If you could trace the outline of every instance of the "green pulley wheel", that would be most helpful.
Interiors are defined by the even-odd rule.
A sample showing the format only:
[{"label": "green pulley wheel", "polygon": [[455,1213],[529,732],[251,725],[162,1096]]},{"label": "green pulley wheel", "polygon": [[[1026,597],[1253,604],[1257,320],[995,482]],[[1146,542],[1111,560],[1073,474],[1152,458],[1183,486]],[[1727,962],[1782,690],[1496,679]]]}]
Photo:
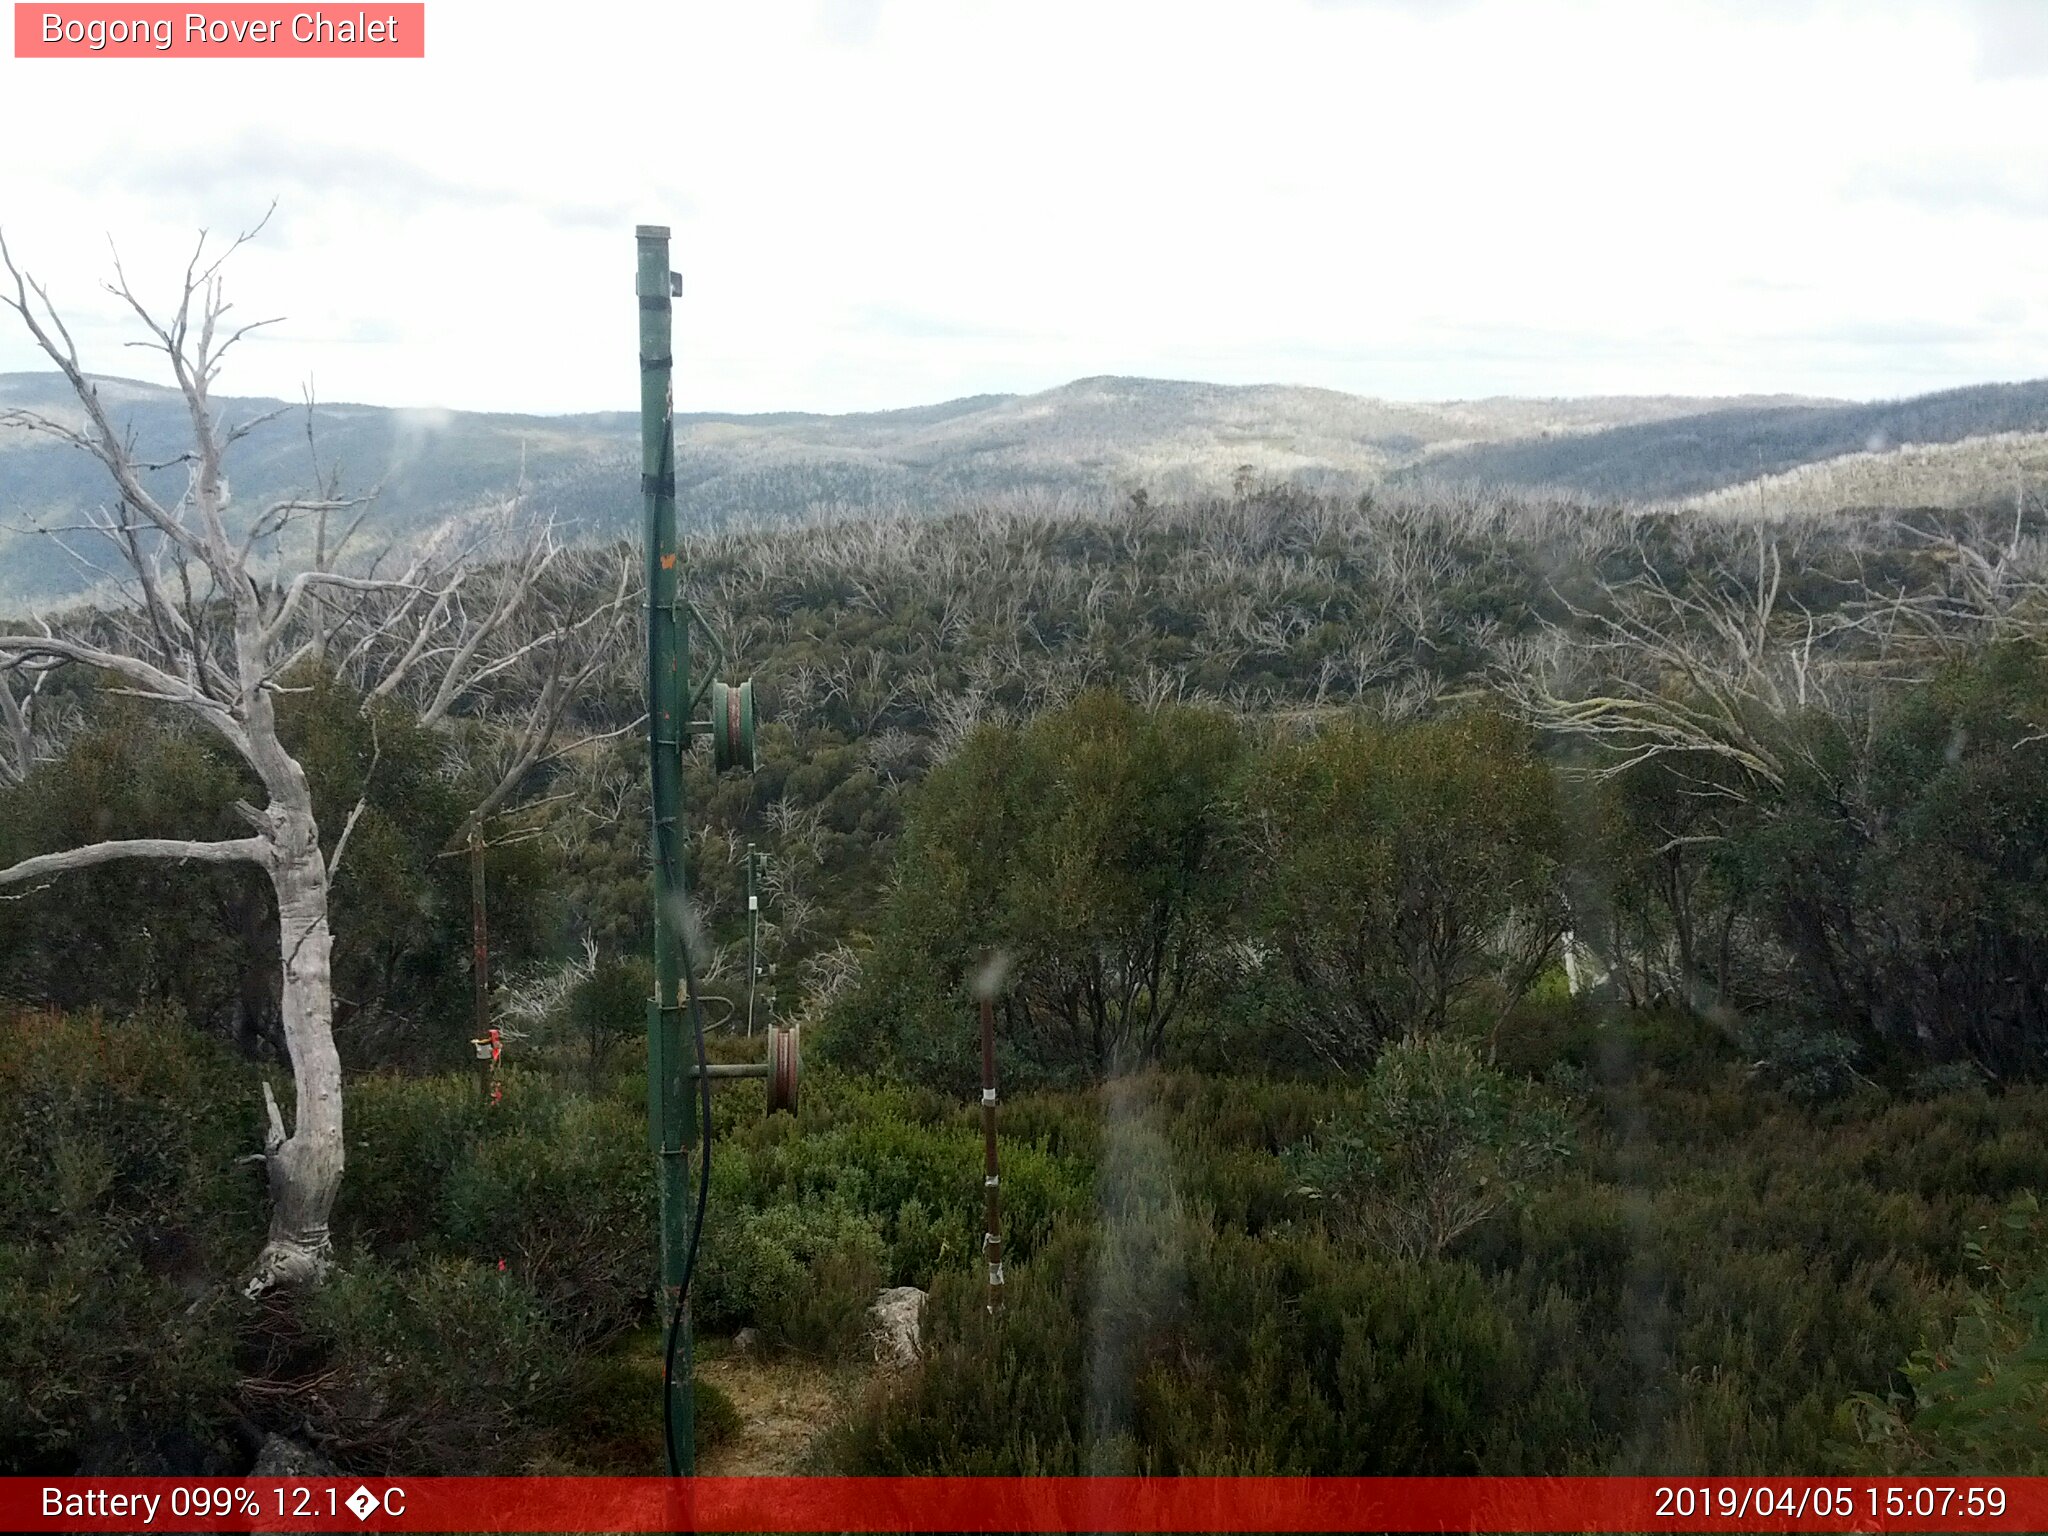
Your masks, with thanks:
[{"label": "green pulley wheel", "polygon": [[735,767],[752,772],[756,765],[756,734],[752,683],[750,679],[735,686],[716,681],[712,686],[710,704],[710,729],[715,770],[722,772]]}]

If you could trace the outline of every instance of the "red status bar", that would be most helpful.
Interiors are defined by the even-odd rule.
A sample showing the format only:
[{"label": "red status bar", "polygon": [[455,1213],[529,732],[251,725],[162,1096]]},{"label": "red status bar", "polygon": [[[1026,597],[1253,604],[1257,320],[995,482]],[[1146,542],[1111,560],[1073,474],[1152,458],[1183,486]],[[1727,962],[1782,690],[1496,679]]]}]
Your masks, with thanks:
[{"label": "red status bar", "polygon": [[1350,1532],[2048,1531],[2048,1478],[1088,1478],[422,1478],[244,1479],[0,1477],[0,1528],[13,1531],[738,1532]]}]

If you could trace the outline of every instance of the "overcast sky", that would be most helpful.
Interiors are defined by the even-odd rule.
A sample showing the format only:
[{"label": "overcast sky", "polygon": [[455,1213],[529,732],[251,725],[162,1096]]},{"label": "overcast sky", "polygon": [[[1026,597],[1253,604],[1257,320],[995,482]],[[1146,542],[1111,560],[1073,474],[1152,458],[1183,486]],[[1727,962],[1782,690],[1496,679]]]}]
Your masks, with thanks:
[{"label": "overcast sky", "polygon": [[[1780,391],[1871,397],[2048,373],[2048,0],[1562,4],[1536,0],[1175,3],[872,0],[652,3],[429,0],[425,61],[0,61],[0,223],[20,260],[51,283],[99,372],[146,371],[101,293],[111,236],[138,286],[163,293],[199,227],[229,233],[278,203],[269,231],[230,270],[241,313],[288,316],[224,381],[232,391],[423,406],[551,412],[634,406],[633,225],[668,222],[687,293],[678,313],[678,401],[686,409],[850,411],[1044,387],[1099,373],[1311,384],[1395,398]],[[0,328],[0,371],[36,366],[16,327]]]}]

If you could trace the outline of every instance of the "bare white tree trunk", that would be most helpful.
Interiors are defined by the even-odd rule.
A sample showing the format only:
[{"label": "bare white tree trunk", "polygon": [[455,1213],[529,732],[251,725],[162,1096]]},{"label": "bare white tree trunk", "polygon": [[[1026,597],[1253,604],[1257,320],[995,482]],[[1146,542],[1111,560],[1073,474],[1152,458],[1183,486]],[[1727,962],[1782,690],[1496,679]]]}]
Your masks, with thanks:
[{"label": "bare white tree trunk", "polygon": [[268,872],[278,906],[282,969],[281,1022],[296,1089],[294,1121],[287,1135],[274,1100],[266,1096],[269,1127],[265,1148],[271,1208],[269,1234],[244,1287],[249,1296],[318,1283],[324,1277],[331,1249],[329,1220],[344,1169],[343,1104],[340,1063],[332,1032],[333,1006],[327,863],[321,851],[317,824],[301,776],[297,793],[271,807],[274,830]]}]

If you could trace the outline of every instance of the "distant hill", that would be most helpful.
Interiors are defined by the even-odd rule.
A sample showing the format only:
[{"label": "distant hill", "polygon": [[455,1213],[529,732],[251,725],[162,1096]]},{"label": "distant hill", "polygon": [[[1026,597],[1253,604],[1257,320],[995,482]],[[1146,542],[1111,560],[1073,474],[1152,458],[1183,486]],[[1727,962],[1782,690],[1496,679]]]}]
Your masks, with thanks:
[{"label": "distant hill", "polygon": [[[522,467],[538,499],[561,506],[565,517],[586,523],[609,511],[593,492],[603,483],[605,462],[621,458],[631,424],[629,416],[554,418],[396,410],[348,404],[318,405],[315,436],[321,469],[339,464],[351,492],[382,485],[377,523],[385,539],[413,536],[453,513],[480,505],[517,483]],[[0,428],[0,611],[87,590],[92,576],[51,540],[23,530],[74,523],[79,512],[106,500],[105,474],[88,456],[46,438]],[[316,479],[303,406],[294,406],[233,449],[228,466],[236,506],[245,516]],[[170,389],[119,379],[99,379],[96,384],[114,419],[132,431],[143,458],[164,458],[190,443],[182,398]],[[0,374],[0,411],[22,407],[80,425],[84,418],[59,376],[40,374]],[[223,421],[239,422],[285,405],[276,400],[224,398],[214,402]],[[171,467],[148,476],[156,493],[174,499],[185,486],[184,470]],[[68,540],[86,558],[98,558],[88,538]]]},{"label": "distant hill", "polygon": [[[1311,388],[1094,377],[1032,395],[984,395],[902,410],[837,415],[696,413],[678,417],[678,484],[686,519],[713,525],[795,518],[819,509],[936,511],[972,499],[1021,495],[1098,499],[1142,488],[1157,498],[1227,492],[1240,476],[1344,494],[1382,483],[1437,481],[1565,488],[1601,497],[1672,501],[1876,446],[2048,429],[2048,383],[1991,385],[1881,405],[1779,397],[1618,397],[1399,403]],[[313,418],[319,464],[340,464],[351,488],[382,487],[375,524],[378,541],[404,543],[507,495],[524,476],[530,502],[586,537],[631,532],[638,518],[639,428],[632,412],[549,417],[319,404]],[[34,528],[66,525],[105,496],[87,457],[46,440],[0,430],[0,613],[91,591],[95,574]],[[230,471],[242,514],[313,479],[304,410],[295,406],[240,445]],[[183,405],[170,389],[109,377],[98,384],[147,457],[176,452],[184,429]],[[76,421],[77,409],[54,374],[0,374],[0,410],[20,406]],[[278,408],[276,400],[220,400],[229,421]],[[156,472],[164,495],[182,488],[182,470]]]},{"label": "distant hill", "polygon": [[1903,445],[1947,444],[1990,435],[2048,430],[2048,379],[2031,382],[1974,386],[1884,403],[1799,402],[1756,404],[1618,425],[1595,433],[1496,441],[1438,454],[1396,471],[1395,480],[1465,482],[1514,487],[1541,486],[1610,498],[1662,502],[1692,497],[1844,455],[1881,453]]}]

